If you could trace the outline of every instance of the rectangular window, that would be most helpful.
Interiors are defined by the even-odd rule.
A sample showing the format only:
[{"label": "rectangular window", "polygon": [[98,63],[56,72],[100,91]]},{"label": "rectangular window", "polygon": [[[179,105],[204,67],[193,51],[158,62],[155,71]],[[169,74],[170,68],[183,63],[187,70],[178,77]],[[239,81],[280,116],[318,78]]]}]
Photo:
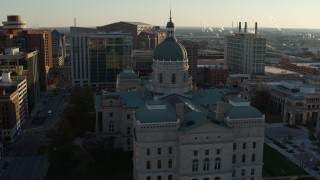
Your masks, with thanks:
[{"label": "rectangular window", "polygon": [[251,175],[255,175],[255,169],[253,167],[251,170]]},{"label": "rectangular window", "polygon": [[243,154],[242,157],[242,163],[245,163],[246,159],[246,155]]},{"label": "rectangular window", "polygon": [[161,155],[161,148],[159,148],[157,149],[158,155]]},{"label": "rectangular window", "polygon": [[253,142],[252,147],[254,150],[256,147],[256,142]]},{"label": "rectangular window", "polygon": [[236,170],[233,170],[232,175],[232,177],[235,177],[236,175]]},{"label": "rectangular window", "polygon": [[252,154],[252,162],[255,162],[255,154]]},{"label": "rectangular window", "polygon": [[150,148],[147,148],[146,151],[146,155],[150,155]]},{"label": "rectangular window", "polygon": [[232,159],[232,163],[235,164],[236,162],[236,155],[233,155]]},{"label": "rectangular window", "polygon": [[238,144],[234,143],[233,146],[233,150],[236,150],[236,145]]},{"label": "rectangular window", "polygon": [[172,175],[168,175],[168,180],[172,180]]},{"label": "rectangular window", "polygon": [[151,180],[151,177],[149,176],[147,176],[147,180]]},{"label": "rectangular window", "polygon": [[172,147],[169,147],[168,150],[168,154],[172,154]]},{"label": "rectangular window", "polygon": [[130,117],[130,114],[127,114],[127,118],[129,121]]},{"label": "rectangular window", "polygon": [[159,176],[158,175],[157,180],[161,180],[162,178],[163,177]]},{"label": "rectangular window", "polygon": [[194,150],[194,156],[197,156],[198,155],[198,151]]},{"label": "rectangular window", "polygon": [[245,169],[242,169],[241,172],[241,176],[245,176]]},{"label": "rectangular window", "polygon": [[109,115],[109,117],[113,117],[113,112],[110,112]]},{"label": "rectangular window", "polygon": [[217,149],[216,152],[216,154],[220,154],[220,149]]},{"label": "rectangular window", "polygon": [[209,150],[207,150],[209,149],[205,150],[205,155],[209,155]]},{"label": "rectangular window", "polygon": [[246,143],[243,143],[243,149],[246,149]]}]

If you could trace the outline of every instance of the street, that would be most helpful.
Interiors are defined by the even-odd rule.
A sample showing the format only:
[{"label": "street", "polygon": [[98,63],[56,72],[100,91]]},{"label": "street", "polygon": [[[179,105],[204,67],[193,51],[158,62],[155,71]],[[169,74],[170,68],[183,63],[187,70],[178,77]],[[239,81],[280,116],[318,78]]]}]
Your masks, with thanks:
[{"label": "street", "polygon": [[[58,119],[61,117],[64,106],[67,100],[69,95],[63,91],[55,92],[53,94],[53,90],[50,90],[42,95],[41,101],[31,114],[30,119],[23,124],[22,130],[22,134],[11,146],[12,149],[9,156],[4,159],[8,162],[8,168],[2,168],[0,174],[0,179],[21,180],[21,179],[28,180],[45,179],[46,174],[49,166],[47,156],[39,154],[38,149],[42,146],[47,131],[51,128],[53,128]],[[48,116],[48,111],[51,110],[52,112],[51,116]]]}]

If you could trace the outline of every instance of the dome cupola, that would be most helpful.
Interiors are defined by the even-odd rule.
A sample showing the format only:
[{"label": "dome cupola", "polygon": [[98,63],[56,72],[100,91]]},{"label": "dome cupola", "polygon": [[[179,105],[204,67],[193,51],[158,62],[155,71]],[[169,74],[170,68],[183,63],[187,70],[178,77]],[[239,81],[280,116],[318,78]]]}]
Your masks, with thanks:
[{"label": "dome cupola", "polygon": [[192,83],[192,77],[188,75],[188,71],[189,65],[188,63],[187,52],[185,48],[175,37],[175,27],[171,17],[171,9],[170,11],[170,17],[167,23],[166,28],[166,36],[165,40],[156,47],[154,51],[153,58],[153,75],[152,86],[155,99],[156,99],[172,94],[178,94],[182,96],[186,93],[190,91]]},{"label": "dome cupola", "polygon": [[175,29],[173,21],[172,23],[171,13],[171,9],[170,11],[170,15],[169,22],[167,22],[166,31],[166,39],[156,47],[154,51],[153,58],[154,60],[163,61],[182,61],[187,59],[187,52],[183,45],[179,42],[177,40],[175,37]]}]

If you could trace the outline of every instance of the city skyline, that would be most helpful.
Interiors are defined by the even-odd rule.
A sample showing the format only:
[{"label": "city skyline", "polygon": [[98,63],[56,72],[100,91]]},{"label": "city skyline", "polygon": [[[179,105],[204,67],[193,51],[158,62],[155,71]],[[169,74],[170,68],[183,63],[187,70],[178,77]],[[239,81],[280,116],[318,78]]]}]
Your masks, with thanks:
[{"label": "city skyline", "polygon": [[210,30],[217,27],[221,28],[226,27],[236,26],[236,22],[248,22],[248,28],[254,28],[254,22],[258,22],[259,27],[267,27],[280,29],[283,28],[297,28],[320,29],[320,24],[318,21],[320,14],[317,13],[317,9],[320,5],[320,1],[309,0],[303,1],[293,1],[285,0],[281,1],[271,0],[254,1],[246,0],[240,2],[235,0],[216,1],[208,0],[197,1],[185,0],[176,0],[157,2],[144,0],[134,1],[125,0],[119,1],[106,2],[101,0],[85,1],[81,0],[77,1],[73,0],[65,1],[60,0],[52,1],[42,1],[31,0],[22,2],[4,1],[2,4],[0,13],[1,21],[6,21],[7,15],[20,15],[23,20],[27,22],[27,26],[32,28],[43,27],[66,27],[74,25],[74,17],[77,21],[77,26],[99,26],[121,21],[138,21],[150,24],[164,26],[166,22],[163,17],[169,17],[169,10],[171,5],[173,20],[177,26],[204,27]]}]

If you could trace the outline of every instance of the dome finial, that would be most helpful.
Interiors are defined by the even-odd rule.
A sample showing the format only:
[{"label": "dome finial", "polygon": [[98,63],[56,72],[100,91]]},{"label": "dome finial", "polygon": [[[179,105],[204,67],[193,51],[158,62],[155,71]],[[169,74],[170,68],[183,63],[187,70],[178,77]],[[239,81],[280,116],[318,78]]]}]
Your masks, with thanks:
[{"label": "dome finial", "polygon": [[170,2],[170,19],[169,17],[170,21],[171,22],[172,22],[171,11],[171,0]]}]

